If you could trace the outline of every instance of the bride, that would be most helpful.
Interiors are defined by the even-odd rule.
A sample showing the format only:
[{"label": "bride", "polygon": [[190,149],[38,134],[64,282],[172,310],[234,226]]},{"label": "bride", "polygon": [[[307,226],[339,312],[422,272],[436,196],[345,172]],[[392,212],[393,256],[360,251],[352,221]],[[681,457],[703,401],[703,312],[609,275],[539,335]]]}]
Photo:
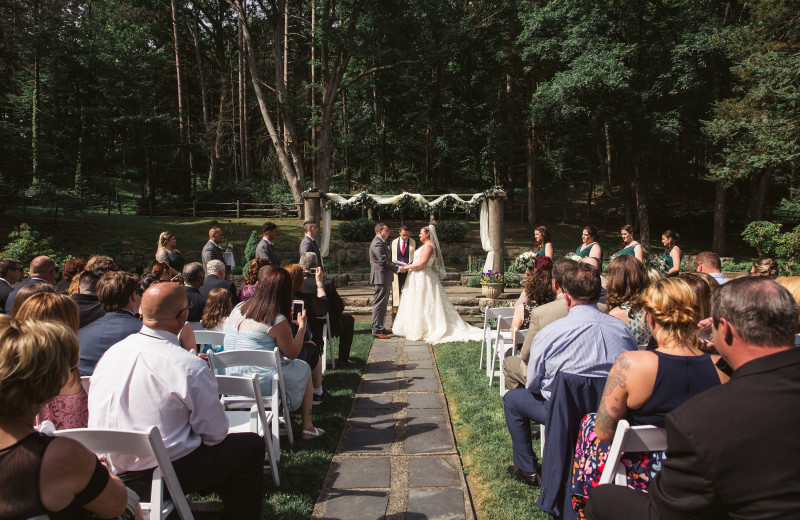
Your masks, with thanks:
[{"label": "bride", "polygon": [[424,340],[433,344],[451,342],[480,341],[482,337],[482,329],[468,325],[461,318],[446,295],[439,279],[439,273],[444,273],[444,265],[434,226],[421,227],[419,238],[422,246],[416,249],[412,263],[404,267],[408,272],[393,328],[394,334],[404,336],[411,341]]}]

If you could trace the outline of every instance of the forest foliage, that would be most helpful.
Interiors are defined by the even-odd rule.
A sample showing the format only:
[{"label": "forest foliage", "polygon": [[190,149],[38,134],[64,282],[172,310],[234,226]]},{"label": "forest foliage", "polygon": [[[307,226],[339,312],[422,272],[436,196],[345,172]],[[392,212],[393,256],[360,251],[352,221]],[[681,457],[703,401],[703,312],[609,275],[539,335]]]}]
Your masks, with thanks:
[{"label": "forest foliage", "polygon": [[722,251],[726,232],[739,233],[749,221],[768,218],[773,207],[796,211],[800,145],[800,0],[729,0],[652,2],[648,0],[474,0],[466,2],[307,0],[0,0],[0,148],[3,154],[0,176],[6,195],[26,194],[57,204],[80,207],[125,197],[162,204],[190,200],[298,201],[303,190],[440,193],[481,191],[493,185],[505,186],[511,204],[526,203],[529,223],[557,214],[549,205],[581,199],[586,206],[571,218],[590,219],[598,196],[620,209],[609,217],[638,226],[642,243],[648,244],[653,220],[714,211],[714,248]]}]

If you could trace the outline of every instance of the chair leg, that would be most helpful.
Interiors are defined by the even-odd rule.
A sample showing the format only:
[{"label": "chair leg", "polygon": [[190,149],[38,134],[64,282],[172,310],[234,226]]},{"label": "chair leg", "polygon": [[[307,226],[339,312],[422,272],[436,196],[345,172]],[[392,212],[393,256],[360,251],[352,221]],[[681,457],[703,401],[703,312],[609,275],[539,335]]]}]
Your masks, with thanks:
[{"label": "chair leg", "polygon": [[491,367],[489,377],[490,377],[489,384],[490,388],[492,386],[495,373],[495,362],[499,357],[500,349],[505,347],[503,340],[499,340],[494,343],[494,347],[492,355],[491,363]]}]

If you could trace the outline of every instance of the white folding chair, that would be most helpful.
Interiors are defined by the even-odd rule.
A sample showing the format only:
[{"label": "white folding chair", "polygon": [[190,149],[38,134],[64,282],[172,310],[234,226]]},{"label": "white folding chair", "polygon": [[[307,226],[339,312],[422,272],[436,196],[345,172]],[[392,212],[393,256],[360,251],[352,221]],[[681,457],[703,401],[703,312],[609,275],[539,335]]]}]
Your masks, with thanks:
[{"label": "white folding chair", "polygon": [[[237,351],[209,352],[208,360],[213,371],[242,366],[275,367],[277,372],[272,376],[271,396],[262,396],[265,409],[271,410],[273,414],[272,429],[272,442],[275,449],[276,460],[280,462],[280,434],[286,434],[289,444],[293,445],[294,441],[280,359],[280,354],[277,348],[271,351]],[[228,410],[244,409],[249,410],[254,403],[254,399],[238,397],[223,397],[222,402]]]},{"label": "white folding chair", "polygon": [[323,342],[323,350],[321,358],[323,363],[322,368],[322,374],[324,375],[326,371],[327,359],[330,358],[331,368],[335,369],[335,363],[333,353],[333,347],[329,313],[327,313],[322,317],[316,318],[324,321],[322,332]]},{"label": "white folding chair", "polygon": [[489,367],[490,387],[493,383],[493,380],[496,373],[495,368],[495,361],[499,362],[498,363],[501,396],[506,393],[505,378],[502,368],[503,359],[511,355],[516,355],[518,351],[517,347],[523,344],[527,333],[527,329],[521,330],[512,328],[513,317],[499,317],[498,324],[493,345],[491,361]]},{"label": "white folding chair", "polygon": [[496,337],[496,331],[492,329],[490,320],[495,320],[501,317],[513,317],[514,311],[514,307],[498,307],[494,308],[486,308],[485,313],[483,336],[481,346],[481,354],[479,368],[483,368],[484,358],[486,354],[487,370],[487,376],[489,376],[488,366],[489,362],[489,355],[492,351],[492,345]]},{"label": "white folding chair", "polygon": [[[208,344],[214,347],[223,346],[225,334],[224,332],[205,330],[194,330],[196,345],[204,345]],[[202,348],[198,351],[202,352]]]},{"label": "white folding chair", "polygon": [[254,374],[250,377],[216,375],[216,379],[219,393],[228,397],[238,396],[253,399],[255,402],[249,411],[231,410],[225,411],[229,424],[229,433],[253,432],[262,436],[265,440],[267,454],[265,467],[271,470],[275,486],[279,488],[280,484],[277,466],[277,458],[274,452],[275,448],[272,442],[271,432],[273,420],[273,412],[265,410],[261,393],[258,376]]},{"label": "white folding chair", "polygon": [[622,455],[629,452],[642,452],[665,451],[667,447],[666,429],[648,425],[638,426],[632,426],[624,419],[619,421],[599,484],[606,484],[613,483],[617,485],[626,485],[626,469],[624,464],[620,463]]},{"label": "white folding chair", "polygon": [[88,395],[90,388],[90,386],[91,376],[81,376],[81,384],[83,389],[86,393]]},{"label": "white folding chair", "polygon": [[[193,519],[188,503],[173,468],[157,426],[150,426],[146,432],[125,430],[88,429],[84,428],[55,431],[54,436],[74,439],[96,454],[104,456],[108,454],[120,454],[144,458],[155,458],[156,465],[152,479],[150,503],[140,503],[146,519],[164,520],[174,508],[182,520],[189,520]],[[171,499],[164,499],[164,484],[169,492]]]}]

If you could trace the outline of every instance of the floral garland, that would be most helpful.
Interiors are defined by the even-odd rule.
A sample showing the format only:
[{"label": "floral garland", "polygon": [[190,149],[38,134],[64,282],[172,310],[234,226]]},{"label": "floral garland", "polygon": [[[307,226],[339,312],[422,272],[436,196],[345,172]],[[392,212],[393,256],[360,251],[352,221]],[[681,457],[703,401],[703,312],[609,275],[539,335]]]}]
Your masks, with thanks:
[{"label": "floral garland", "polygon": [[487,190],[473,195],[469,200],[465,200],[455,194],[442,195],[430,201],[420,194],[404,192],[398,195],[390,196],[369,194],[368,192],[360,192],[349,198],[333,193],[321,193],[325,207],[335,210],[342,210],[354,207],[359,207],[388,209],[393,215],[397,215],[415,212],[434,213],[443,210],[461,209],[467,212],[477,211],[484,200],[488,197],[504,191],[502,187],[495,186]]}]

